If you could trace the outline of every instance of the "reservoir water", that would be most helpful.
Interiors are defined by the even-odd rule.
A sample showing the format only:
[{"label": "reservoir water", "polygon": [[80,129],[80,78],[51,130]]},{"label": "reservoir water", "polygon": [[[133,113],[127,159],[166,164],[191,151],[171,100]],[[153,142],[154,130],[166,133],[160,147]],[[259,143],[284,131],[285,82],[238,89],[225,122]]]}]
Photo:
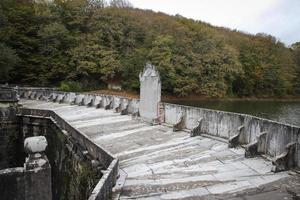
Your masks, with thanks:
[{"label": "reservoir water", "polygon": [[300,126],[300,101],[284,101],[250,100],[167,100],[166,102],[177,104],[185,105],[204,108],[219,110],[240,113],[248,114],[277,121],[298,126]]}]

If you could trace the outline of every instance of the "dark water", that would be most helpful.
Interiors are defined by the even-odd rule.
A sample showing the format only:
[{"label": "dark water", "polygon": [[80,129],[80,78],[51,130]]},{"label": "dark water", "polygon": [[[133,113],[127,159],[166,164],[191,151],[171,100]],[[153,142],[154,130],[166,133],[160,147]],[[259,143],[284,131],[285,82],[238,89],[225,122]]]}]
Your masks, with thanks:
[{"label": "dark water", "polygon": [[226,100],[170,100],[166,102],[197,107],[206,108],[225,111],[248,114],[277,121],[294,125],[300,126],[300,101],[295,102],[293,101],[256,101],[236,100],[232,101]]}]

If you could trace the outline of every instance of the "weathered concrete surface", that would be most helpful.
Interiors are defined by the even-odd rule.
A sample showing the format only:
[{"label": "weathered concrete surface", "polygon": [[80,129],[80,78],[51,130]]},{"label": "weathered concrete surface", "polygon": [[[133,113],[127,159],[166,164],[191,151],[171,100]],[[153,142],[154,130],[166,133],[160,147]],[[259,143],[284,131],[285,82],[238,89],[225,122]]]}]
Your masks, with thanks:
[{"label": "weathered concrete surface", "polygon": [[23,167],[19,167],[17,168],[9,168],[1,170],[0,171],[0,189],[1,199],[6,200],[10,199],[19,200],[23,200],[24,198],[25,189],[24,184],[24,169]]},{"label": "weathered concrete surface", "polygon": [[47,145],[47,141],[45,137],[46,136],[37,136],[33,137],[30,137],[26,138],[24,142],[24,146],[25,152],[31,154],[43,152],[45,151],[48,144]]},{"label": "weathered concrete surface", "polygon": [[24,163],[25,156],[23,156],[22,151],[22,143],[20,134],[18,130],[19,126],[19,122],[16,116],[16,113],[18,109],[18,100],[16,91],[8,89],[2,89],[0,86],[0,169],[15,167],[20,166]]},{"label": "weathered concrete surface", "polygon": [[0,87],[1,91],[0,92],[0,102],[8,102],[6,103],[18,102],[17,91],[13,90],[9,88],[4,88]]},{"label": "weathered concrete surface", "polygon": [[68,123],[54,112],[50,110],[49,110],[23,108],[19,110],[18,115],[24,128],[22,130],[22,134],[26,137],[34,135],[45,135],[49,146],[46,150],[52,169],[52,173],[53,193],[53,199],[87,199],[92,200],[97,199],[107,199],[111,196],[113,187],[116,181],[118,173],[118,159],[115,158],[99,146],[78,130],[74,128]]},{"label": "weathered concrete surface", "polygon": [[[172,125],[176,124],[182,116],[182,113],[185,113],[185,122],[186,128],[192,130],[193,135],[207,134],[213,136],[229,140],[231,146],[244,145],[257,143],[257,155],[264,155],[273,159],[283,154],[287,153],[287,145],[290,143],[295,143],[295,149],[292,154],[289,155],[289,159],[285,159],[284,165],[287,166],[287,162],[291,162],[295,163],[295,166],[300,167],[300,148],[298,147],[300,143],[300,127],[294,126],[248,115],[221,111],[180,105],[174,104],[164,103],[164,115],[165,123]],[[283,169],[287,170],[288,168]]]},{"label": "weathered concrete surface", "polygon": [[70,105],[39,101],[23,100],[20,102],[26,107],[41,109],[51,109],[76,128],[89,137],[96,143],[112,153],[120,159],[120,168],[124,171],[127,176],[122,191],[115,191],[120,193],[120,199],[190,199],[202,197],[212,199],[228,199],[226,195],[242,193],[252,189],[256,193],[264,192],[263,189],[265,185],[277,181],[289,180],[291,178],[287,172],[271,173],[272,163],[261,158],[255,158],[245,159],[243,148],[229,149],[227,143],[200,136],[194,137],[190,137],[188,133],[181,131],[174,133],[171,128],[159,125],[153,126],[133,119],[129,115],[122,116],[112,110],[89,108],[82,106]]},{"label": "weathered concrete surface", "polygon": [[140,103],[139,110],[141,118],[146,121],[152,123],[157,123],[159,116],[159,103],[161,100],[161,84],[160,77],[159,73],[154,66],[149,63],[147,63],[142,73],[141,72],[139,76],[140,82]]},{"label": "weathered concrete surface", "polygon": [[25,163],[24,166],[25,173],[24,174],[24,183],[25,191],[24,196],[25,196],[24,200],[35,200],[39,199],[46,200],[52,200],[51,179],[51,167],[48,160],[47,156],[42,154],[43,155],[38,155],[38,153],[36,154],[30,154]]},{"label": "weathered concrete surface", "polygon": [[[30,149],[29,154],[24,164],[24,167],[10,168],[5,169],[0,171],[0,189],[1,195],[0,199],[7,200],[35,200],[39,199],[48,200],[52,200],[51,181],[51,168],[47,157],[42,150],[39,150],[37,154],[36,151],[30,151],[34,149],[42,139],[41,137],[32,137],[26,141],[26,145],[27,149]],[[44,141],[46,139],[42,136]]]}]

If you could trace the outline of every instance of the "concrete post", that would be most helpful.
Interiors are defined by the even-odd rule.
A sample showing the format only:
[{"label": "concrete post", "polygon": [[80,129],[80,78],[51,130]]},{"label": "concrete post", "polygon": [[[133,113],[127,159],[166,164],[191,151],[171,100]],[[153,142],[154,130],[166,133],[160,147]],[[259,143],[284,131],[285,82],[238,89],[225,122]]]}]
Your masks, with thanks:
[{"label": "concrete post", "polygon": [[25,200],[35,200],[39,199],[44,200],[52,200],[51,177],[51,168],[47,157],[44,153],[47,146],[47,139],[43,136],[38,136],[34,137],[30,137],[26,138],[24,142],[24,146],[25,150],[29,155],[26,159],[24,166],[25,170],[24,171],[25,195]]},{"label": "concrete post", "polygon": [[139,112],[140,116],[144,121],[152,123],[157,123],[157,122],[159,118],[159,104],[161,100],[161,84],[160,77],[159,73],[154,66],[149,63],[147,63],[142,73],[141,72],[139,76],[140,82],[140,95]]}]

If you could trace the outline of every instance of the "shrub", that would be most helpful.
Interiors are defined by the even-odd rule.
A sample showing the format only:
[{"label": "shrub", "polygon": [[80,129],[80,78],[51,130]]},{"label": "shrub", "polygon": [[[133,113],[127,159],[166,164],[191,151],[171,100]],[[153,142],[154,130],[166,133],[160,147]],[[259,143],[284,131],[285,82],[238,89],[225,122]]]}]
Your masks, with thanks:
[{"label": "shrub", "polygon": [[83,90],[82,87],[81,83],[80,82],[72,81],[62,81],[60,85],[60,90],[68,92],[81,92]]}]

